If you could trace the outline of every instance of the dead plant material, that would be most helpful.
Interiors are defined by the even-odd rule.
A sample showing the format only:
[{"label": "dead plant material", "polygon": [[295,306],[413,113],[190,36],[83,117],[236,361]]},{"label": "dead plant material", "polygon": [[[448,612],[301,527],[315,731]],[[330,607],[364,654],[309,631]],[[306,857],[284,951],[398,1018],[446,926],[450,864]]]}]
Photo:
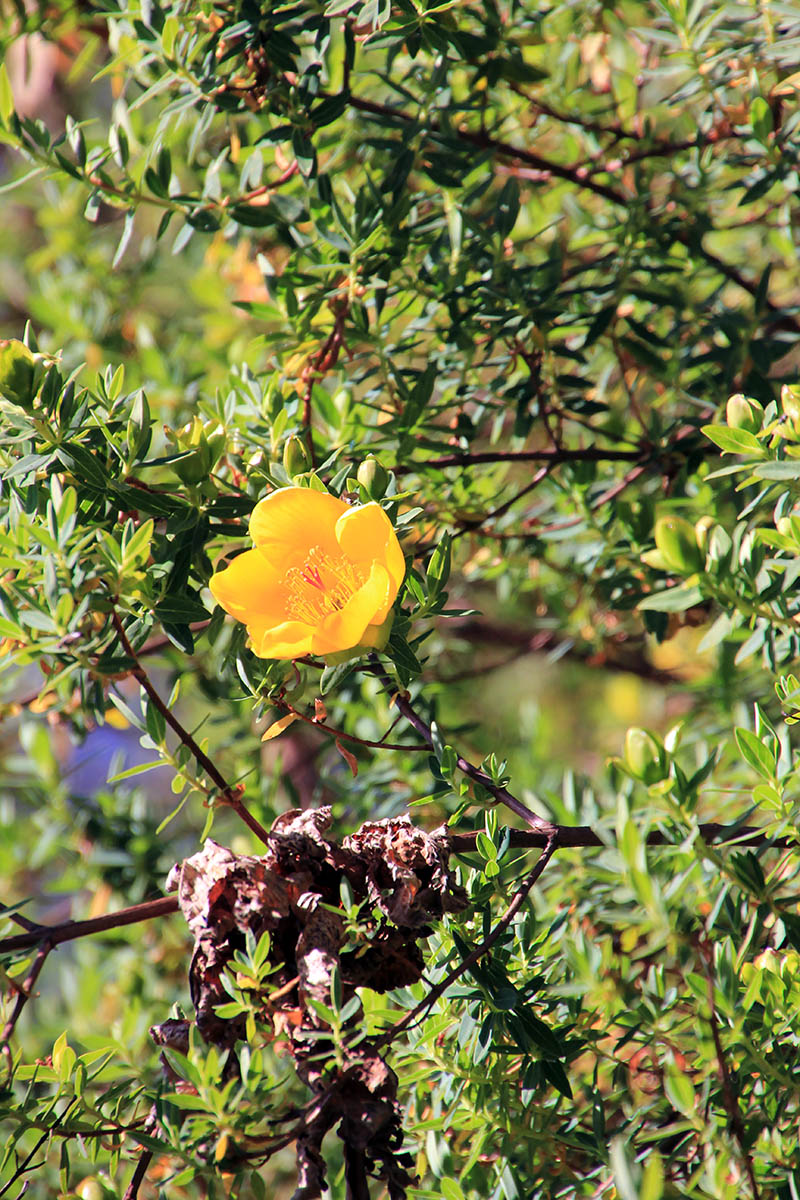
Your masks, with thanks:
[{"label": "dead plant material", "polygon": [[[411,1181],[409,1156],[403,1154],[396,1075],[368,1039],[360,1035],[360,1012],[345,1022],[345,1035],[335,1058],[318,1005],[331,1006],[333,989],[340,989],[342,1007],[364,986],[381,993],[418,981],[425,963],[419,943],[431,933],[431,922],[467,906],[466,896],[450,872],[448,835],[443,828],[428,834],[403,817],[367,823],[339,844],[328,836],[332,811],[323,809],[286,812],[274,822],[264,856],[240,856],[208,839],[202,851],[172,869],[166,888],[178,891],[178,901],[196,941],[189,974],[197,1030],[208,1043],[231,1051],[228,1061],[236,1069],[235,1046],[245,1035],[245,1018],[222,1018],[216,1010],[231,998],[223,983],[236,952],[246,948],[248,933],[257,940],[270,933],[268,984],[257,998],[260,1029],[279,1039],[294,1059],[299,1078],[311,1089],[312,1099],[296,1129],[298,1184],[293,1200],[316,1200],[326,1187],[322,1140],[334,1128],[344,1143],[346,1162],[384,1182],[391,1200],[402,1200]],[[169,1022],[150,1031],[160,1045],[184,1041],[186,1030],[171,1029]],[[345,881],[359,910],[358,921],[348,923],[341,890]]]}]

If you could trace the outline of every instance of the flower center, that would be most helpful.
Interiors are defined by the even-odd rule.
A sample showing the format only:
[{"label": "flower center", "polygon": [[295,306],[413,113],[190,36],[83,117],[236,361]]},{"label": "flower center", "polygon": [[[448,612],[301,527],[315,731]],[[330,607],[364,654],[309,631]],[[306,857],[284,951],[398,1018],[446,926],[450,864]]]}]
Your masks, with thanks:
[{"label": "flower center", "polygon": [[302,567],[293,567],[288,570],[285,577],[288,595],[286,610],[290,618],[314,625],[335,611],[341,610],[352,596],[365,582],[365,576],[362,568],[343,555],[333,555],[313,546]]}]

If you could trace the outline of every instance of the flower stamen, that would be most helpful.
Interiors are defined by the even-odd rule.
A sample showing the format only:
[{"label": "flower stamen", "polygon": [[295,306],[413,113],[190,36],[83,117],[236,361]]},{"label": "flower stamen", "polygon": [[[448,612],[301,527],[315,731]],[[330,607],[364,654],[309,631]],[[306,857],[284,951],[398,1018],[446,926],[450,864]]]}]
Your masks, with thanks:
[{"label": "flower stamen", "polygon": [[362,567],[343,555],[332,555],[314,546],[301,567],[292,567],[287,572],[285,578],[288,595],[286,611],[290,619],[316,624],[331,613],[341,610],[366,580]]}]

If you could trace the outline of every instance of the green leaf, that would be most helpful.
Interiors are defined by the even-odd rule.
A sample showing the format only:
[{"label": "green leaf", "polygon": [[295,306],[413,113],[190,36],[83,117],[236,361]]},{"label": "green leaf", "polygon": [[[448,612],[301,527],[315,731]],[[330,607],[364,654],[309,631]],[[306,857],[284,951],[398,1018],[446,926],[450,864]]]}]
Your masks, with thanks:
[{"label": "green leaf", "polygon": [[614,1181],[620,1200],[640,1200],[639,1191],[634,1180],[633,1170],[624,1141],[621,1137],[615,1137],[611,1139],[610,1150],[610,1160]]},{"label": "green leaf", "polygon": [[726,453],[740,454],[762,458],[766,457],[766,451],[764,445],[752,434],[742,429],[732,429],[727,426],[719,425],[707,425],[702,427],[702,432]]},{"label": "green leaf", "polygon": [[691,1081],[687,1075],[676,1067],[669,1066],[665,1074],[665,1091],[668,1098],[677,1110],[686,1116],[693,1117],[696,1111],[697,1101],[695,1090]]},{"label": "green leaf", "polygon": [[56,453],[65,468],[73,473],[77,483],[102,491],[107,487],[108,477],[97,455],[80,444],[67,442],[58,447]]},{"label": "green leaf", "polygon": [[769,135],[773,130],[773,121],[772,112],[768,103],[762,96],[756,96],[750,105],[750,122],[755,136],[762,144],[766,144]]},{"label": "green leaf", "polygon": [[767,746],[752,732],[744,728],[737,727],[734,732],[735,739],[743,758],[756,772],[768,781],[774,780],[776,772],[776,757],[774,751]]},{"label": "green leaf", "polygon": [[441,592],[449,578],[451,566],[451,550],[452,542],[450,534],[445,532],[442,536],[432,555],[426,570],[426,577],[428,585],[429,594],[431,598],[437,597]]},{"label": "green leaf", "polygon": [[791,459],[758,464],[752,468],[752,474],[757,478],[772,481],[791,481],[800,479],[800,459]]},{"label": "green leaf", "polygon": [[0,118],[4,126],[8,127],[10,119],[15,109],[14,99],[7,68],[4,61],[0,65]]},{"label": "green leaf", "polygon": [[209,619],[210,615],[209,611],[201,601],[193,595],[188,593],[181,594],[171,594],[165,597],[154,608],[154,613],[159,620],[166,623],[178,625]]},{"label": "green leaf", "polygon": [[642,611],[652,611],[669,613],[676,612],[682,612],[703,602],[704,596],[700,588],[696,586],[680,586],[649,595],[639,602],[637,607]]}]

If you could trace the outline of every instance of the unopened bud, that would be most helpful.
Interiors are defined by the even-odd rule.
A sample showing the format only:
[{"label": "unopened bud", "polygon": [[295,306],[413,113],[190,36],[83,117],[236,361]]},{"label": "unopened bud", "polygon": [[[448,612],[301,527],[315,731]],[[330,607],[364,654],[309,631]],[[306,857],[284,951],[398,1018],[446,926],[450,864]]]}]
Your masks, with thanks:
[{"label": "unopened bud", "polygon": [[223,426],[219,422],[213,423],[209,421],[204,424],[204,432],[207,444],[211,454],[211,465],[214,466],[219,459],[225,449],[227,442],[227,435]]},{"label": "unopened bud", "polygon": [[656,522],[654,530],[655,542],[669,568],[687,574],[700,570],[703,564],[703,558],[694,527],[686,519],[671,515],[659,518]]},{"label": "unopened bud", "polygon": [[632,727],[626,731],[624,750],[624,762],[631,774],[636,778],[649,784],[664,778],[665,770],[662,752],[653,736],[642,728]]},{"label": "unopened bud", "polygon": [[356,477],[358,482],[364,489],[371,499],[379,500],[383,497],[389,482],[389,474],[380,462],[373,456],[368,456],[359,466]]},{"label": "unopened bud", "polygon": [[783,413],[793,432],[800,432],[800,386],[783,385],[780,396]]},{"label": "unopened bud", "polygon": [[726,417],[727,423],[730,428],[742,430],[754,434],[760,430],[764,411],[763,407],[758,401],[738,393],[728,399],[726,409]]},{"label": "unopened bud", "polygon": [[206,436],[206,425],[199,416],[195,416],[192,421],[176,432],[167,430],[167,435],[175,444],[178,451],[187,452],[184,457],[174,462],[173,467],[179,478],[187,485],[196,485],[207,479],[215,458]]},{"label": "unopened bud", "polygon": [[308,450],[303,440],[297,435],[291,435],[285,443],[283,453],[283,466],[291,479],[309,470],[311,464]]},{"label": "unopened bud", "polygon": [[91,1177],[86,1177],[80,1182],[76,1188],[75,1194],[82,1200],[105,1200],[108,1194],[102,1184],[98,1179]]},{"label": "unopened bud", "polygon": [[36,359],[30,349],[17,339],[0,341],[0,394],[13,403],[25,408],[30,407],[35,393]]}]

